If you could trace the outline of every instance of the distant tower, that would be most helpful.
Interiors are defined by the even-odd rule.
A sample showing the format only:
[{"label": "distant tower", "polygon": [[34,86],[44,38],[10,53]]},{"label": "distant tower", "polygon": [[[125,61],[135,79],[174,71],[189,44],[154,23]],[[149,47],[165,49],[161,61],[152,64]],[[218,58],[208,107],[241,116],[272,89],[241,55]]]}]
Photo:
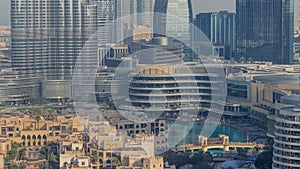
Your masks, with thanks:
[{"label": "distant tower", "polygon": [[[193,19],[191,0],[155,0],[154,12],[158,12],[160,13],[167,14],[165,18],[163,15],[156,15],[155,14],[153,23],[154,29],[154,36],[167,35],[177,37],[181,40],[183,44],[190,44],[191,42],[191,35],[190,24],[192,23]],[[191,61],[192,57],[189,49],[184,45],[183,59],[187,61]],[[181,18],[181,22],[178,22],[178,21],[171,18],[168,18],[168,14],[170,16],[175,16]]]},{"label": "distant tower", "polygon": [[253,60],[260,61],[270,61],[277,64],[289,64],[293,63],[293,43],[294,21],[294,0],[236,0],[236,7],[237,41],[237,60],[243,57],[246,59],[252,58]]},{"label": "distant tower", "polygon": [[202,31],[213,44],[214,45],[222,45],[229,48],[224,57],[231,58],[235,50],[236,46],[236,28],[235,17],[235,13],[231,13],[227,11],[220,11],[222,12],[206,13],[200,13],[196,15],[195,25]]},{"label": "distant tower", "polygon": [[152,12],[154,12],[154,0],[137,0],[137,13],[139,13],[138,18],[138,25],[141,25],[146,26],[152,29],[153,25],[152,27],[153,21],[153,17]]},{"label": "distant tower", "polygon": [[[87,24],[94,24],[90,21],[95,13],[92,14],[94,7],[90,6],[90,4],[83,4],[81,0],[35,0],[27,1],[11,0],[11,9],[12,53],[11,57],[13,70],[15,70],[21,75],[28,77],[35,77],[39,76],[48,80],[62,80],[71,79],[72,71],[75,64],[76,58],[86,40],[89,38],[92,26]],[[89,15],[83,15],[84,11],[89,12]]]}]

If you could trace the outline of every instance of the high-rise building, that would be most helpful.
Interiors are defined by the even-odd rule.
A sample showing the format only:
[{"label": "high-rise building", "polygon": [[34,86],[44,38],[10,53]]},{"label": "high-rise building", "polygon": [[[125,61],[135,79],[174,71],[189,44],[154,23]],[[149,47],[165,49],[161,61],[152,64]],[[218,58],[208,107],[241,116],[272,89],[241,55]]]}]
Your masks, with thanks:
[{"label": "high-rise building", "polygon": [[[181,41],[185,46],[184,45],[183,59],[187,61],[191,61],[193,59],[190,51],[186,45],[186,44],[191,44],[191,31],[190,24],[192,23],[193,19],[191,0],[156,0],[155,3],[154,8],[154,12],[161,13],[163,14],[161,15],[159,14],[154,16],[153,27],[154,25],[154,36],[157,36],[166,35],[175,37]],[[179,17],[180,21],[174,18]]]},{"label": "high-rise building", "polygon": [[[11,0],[11,16],[12,46],[11,63],[12,67],[19,79],[24,78],[28,79],[37,84],[28,84],[41,89],[63,90],[70,91],[70,85],[76,61],[78,57],[82,57],[85,61],[85,67],[89,69],[89,63],[94,63],[98,62],[98,58],[94,56],[99,55],[99,44],[108,43],[112,41],[115,33],[114,31],[101,28],[116,19],[116,0],[33,0],[27,1]],[[64,92],[60,92],[55,98],[64,98]],[[22,88],[26,89],[29,87],[24,84]],[[37,78],[42,80],[42,83],[36,80]],[[89,40],[93,34],[93,40]],[[46,92],[42,91],[40,96]],[[84,53],[81,52],[84,46]]]},{"label": "high-rise building", "polygon": [[27,1],[11,0],[11,14],[12,48],[12,68],[25,76],[40,76],[46,79],[54,79],[56,80],[69,79],[72,73],[72,69],[75,63],[76,57],[80,51],[87,36],[83,34],[86,27],[82,24],[84,19],[82,13],[85,8],[80,0],[67,0],[63,1],[57,0],[35,0]]},{"label": "high-rise building", "polygon": [[150,27],[152,29],[153,25],[152,27],[153,21],[153,17],[152,13],[154,9],[153,8],[154,4],[154,0],[137,0],[137,5],[138,21],[138,25],[142,25]]},{"label": "high-rise building", "polygon": [[153,0],[116,0],[116,5],[117,11],[116,9],[116,14],[119,19],[117,27],[117,32],[118,40],[122,42],[119,43],[123,43],[123,39],[124,41],[126,39],[126,35],[130,29],[131,29],[135,26],[140,25],[146,26],[152,29],[153,21],[153,14],[152,16],[153,10]]},{"label": "high-rise building", "polygon": [[195,24],[207,37],[213,44],[215,46],[225,46],[222,48],[226,49],[229,49],[229,51],[224,53],[224,57],[228,58],[232,57],[236,47],[236,36],[235,13],[230,13],[227,11],[220,11],[222,12],[206,13],[199,13],[196,17]]},{"label": "high-rise building", "polygon": [[[113,30],[109,29],[110,28],[114,25],[113,22],[117,17],[117,7],[117,1],[115,0],[89,0],[89,2],[95,5],[96,5],[97,9],[96,16],[97,19],[96,20],[98,32],[98,39],[101,44],[110,43],[117,41],[115,36],[116,30]],[[107,27],[108,29],[105,29]]]},{"label": "high-rise building", "polygon": [[292,168],[300,168],[300,157],[299,159],[300,148],[299,143],[300,139],[299,134],[300,134],[299,130],[300,126],[299,114],[300,110],[299,106],[300,100],[300,96],[298,95],[289,96],[281,97],[281,102],[284,104],[295,105],[294,107],[286,108],[281,109],[279,113],[276,116],[275,121],[276,119],[275,128],[274,149],[273,153],[274,155],[273,160],[273,164],[272,169]]},{"label": "high-rise building", "polygon": [[197,28],[201,30],[201,32],[205,34],[210,41],[211,39],[211,35],[212,29],[211,31],[212,27],[211,29],[212,22],[211,24],[212,20],[212,13],[199,13],[198,15],[197,13],[194,23]]},{"label": "high-rise building", "polygon": [[255,0],[257,1],[249,0],[237,0],[236,2],[237,46],[237,59],[249,59],[259,61],[270,61],[277,64],[291,64],[293,61],[293,44],[294,10],[294,0]]},{"label": "high-rise building", "polygon": [[117,28],[116,30],[118,42],[119,40],[122,44],[126,37],[126,32],[135,24],[137,24],[137,0],[116,0],[117,2],[116,8],[116,13],[117,17],[119,20],[117,24]]},{"label": "high-rise building", "polygon": [[115,0],[67,0],[63,1],[57,0],[37,0],[25,1],[11,0],[11,16],[12,38],[12,68],[25,76],[40,76],[44,79],[51,80],[67,80],[71,78],[73,69],[78,55],[79,55],[83,46],[86,45],[89,50],[84,52],[89,52],[88,54],[94,55],[97,47],[97,41],[93,44],[85,44],[93,34],[99,29],[98,34],[98,39],[100,43],[110,43],[113,38],[114,32],[110,30],[100,29],[104,26],[116,19],[116,7]]}]

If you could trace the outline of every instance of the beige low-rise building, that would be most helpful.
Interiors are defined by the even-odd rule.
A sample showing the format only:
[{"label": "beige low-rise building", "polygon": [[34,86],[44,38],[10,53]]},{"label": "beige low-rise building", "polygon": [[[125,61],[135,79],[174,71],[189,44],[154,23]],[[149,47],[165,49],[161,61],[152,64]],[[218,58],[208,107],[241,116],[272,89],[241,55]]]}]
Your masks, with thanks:
[{"label": "beige low-rise building", "polygon": [[4,169],[5,160],[3,159],[5,159],[3,154],[0,154],[0,169]]},{"label": "beige low-rise building", "polygon": [[134,156],[129,156],[131,157],[127,157],[125,161],[124,159],[121,166],[117,166],[116,169],[164,169],[164,164],[163,157],[157,156],[144,157]]},{"label": "beige low-rise building", "polygon": [[57,116],[52,120],[45,120],[42,116],[36,117],[29,115],[4,115],[0,117],[0,136],[5,137],[12,142],[20,143],[26,147],[38,146],[42,146],[47,144],[47,142],[55,142],[64,135],[68,135],[77,134],[83,133],[83,128],[80,124],[79,120],[77,116],[70,115],[62,116]]}]

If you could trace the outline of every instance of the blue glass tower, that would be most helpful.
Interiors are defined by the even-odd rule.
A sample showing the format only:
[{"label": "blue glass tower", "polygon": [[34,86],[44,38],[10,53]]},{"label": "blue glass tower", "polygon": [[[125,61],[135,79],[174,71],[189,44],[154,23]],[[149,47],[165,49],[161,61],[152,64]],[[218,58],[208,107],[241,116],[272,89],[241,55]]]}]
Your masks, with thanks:
[{"label": "blue glass tower", "polygon": [[276,64],[291,64],[293,61],[293,37],[294,15],[294,0],[236,0],[237,36],[237,59],[250,59],[258,61],[268,61],[272,62]]},{"label": "blue glass tower", "polygon": [[232,56],[236,48],[236,28],[235,17],[235,13],[231,13],[226,11],[220,11],[222,12],[206,13],[201,13],[197,14],[195,22],[195,24],[207,37],[213,44],[214,45],[223,45],[229,47],[228,57],[226,54],[227,59],[228,58],[232,57]]}]

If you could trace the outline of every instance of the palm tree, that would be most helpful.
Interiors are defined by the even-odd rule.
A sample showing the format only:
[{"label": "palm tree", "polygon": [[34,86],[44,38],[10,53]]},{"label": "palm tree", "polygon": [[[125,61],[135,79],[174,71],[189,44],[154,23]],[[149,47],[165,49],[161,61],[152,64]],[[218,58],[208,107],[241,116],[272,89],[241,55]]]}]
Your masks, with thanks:
[{"label": "palm tree", "polygon": [[52,169],[56,167],[56,163],[57,163],[56,157],[53,152],[52,152],[48,158],[48,161],[50,165],[50,168]]},{"label": "palm tree", "polygon": [[43,113],[43,108],[41,107],[35,107],[32,111],[32,115],[34,120],[35,118],[37,125],[35,125],[35,129],[39,129],[39,122],[41,119],[41,117]]},{"label": "palm tree", "polygon": [[113,161],[112,162],[113,166],[117,166],[121,165],[121,163],[119,159],[117,158],[113,158]]},{"label": "palm tree", "polygon": [[36,108],[32,109],[32,116],[41,116],[43,113],[43,108],[41,107],[34,107]]},{"label": "palm tree", "polygon": [[45,167],[45,166],[44,162],[39,162],[38,165],[40,169],[44,169]]},{"label": "palm tree", "polygon": [[99,158],[96,151],[92,151],[91,157],[91,161],[92,163],[96,163],[97,162],[97,158],[98,160]]},{"label": "palm tree", "polygon": [[35,120],[37,121],[36,129],[41,129],[39,127],[39,123],[41,119],[41,116],[35,116]]},{"label": "palm tree", "polygon": [[46,120],[53,120],[56,114],[54,109],[50,108],[47,108],[44,112],[44,114],[43,115]]}]

